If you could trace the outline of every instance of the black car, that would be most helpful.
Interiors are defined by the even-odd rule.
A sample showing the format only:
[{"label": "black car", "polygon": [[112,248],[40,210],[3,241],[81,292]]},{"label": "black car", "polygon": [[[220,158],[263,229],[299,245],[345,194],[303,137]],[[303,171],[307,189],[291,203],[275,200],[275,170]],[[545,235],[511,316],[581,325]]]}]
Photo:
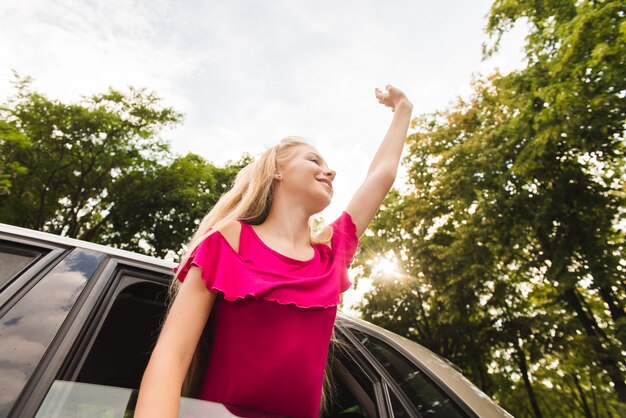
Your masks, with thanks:
[{"label": "black car", "polygon": [[[0,223],[0,417],[132,417],[138,387],[165,314],[167,290],[175,263],[108,247],[8,225]],[[416,343],[371,324],[339,313],[335,328],[336,342],[331,350],[333,397],[327,417],[511,417],[464,377],[449,363]],[[236,416],[232,407],[194,399],[182,398],[180,417]]]}]

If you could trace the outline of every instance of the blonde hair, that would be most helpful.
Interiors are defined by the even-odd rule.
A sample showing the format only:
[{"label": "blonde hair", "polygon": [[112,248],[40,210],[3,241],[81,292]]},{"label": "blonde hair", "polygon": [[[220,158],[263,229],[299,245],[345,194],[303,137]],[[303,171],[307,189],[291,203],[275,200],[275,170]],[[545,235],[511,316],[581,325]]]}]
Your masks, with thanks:
[{"label": "blonde hair", "polygon": [[[271,208],[275,190],[276,181],[274,177],[278,169],[293,159],[299,146],[311,146],[308,142],[299,137],[290,136],[285,138],[277,145],[267,150],[259,157],[239,171],[230,190],[225,193],[204,217],[190,240],[186,245],[186,251],[180,260],[180,266],[186,265],[194,249],[214,231],[219,229],[230,221],[239,220],[255,225],[263,223],[267,217]],[[183,384],[182,391],[183,396],[196,396],[206,367],[206,360],[209,355],[210,339],[208,321],[195,352]],[[324,227],[324,237],[319,239],[316,229],[319,224],[313,216],[309,219],[310,243],[329,243],[332,235],[332,228]],[[183,268],[181,266],[174,276],[169,288],[169,302],[168,311],[180,288],[178,277]],[[325,378],[322,400],[322,410],[328,395],[328,384]]]},{"label": "blonde hair", "polygon": [[[214,230],[218,230],[227,223],[234,220],[240,220],[253,225],[258,225],[264,222],[268,215],[271,208],[276,181],[273,176],[279,168],[291,160],[300,146],[310,146],[310,144],[298,137],[291,136],[285,138],[277,145],[264,152],[262,155],[239,171],[230,190],[224,194],[202,220],[198,228],[186,246],[186,251],[181,260],[181,264],[185,265],[194,249]],[[314,220],[312,216],[309,222],[311,243],[328,242],[329,239],[319,240],[313,230]],[[173,276],[176,280],[182,268]]]}]

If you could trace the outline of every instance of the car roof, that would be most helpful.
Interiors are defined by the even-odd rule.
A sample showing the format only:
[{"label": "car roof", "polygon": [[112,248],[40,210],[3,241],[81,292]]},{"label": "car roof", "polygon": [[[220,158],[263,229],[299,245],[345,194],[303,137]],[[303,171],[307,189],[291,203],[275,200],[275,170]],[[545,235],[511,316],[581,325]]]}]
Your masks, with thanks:
[{"label": "car roof", "polygon": [[447,386],[480,417],[502,417],[513,418],[510,414],[498,405],[461,373],[457,369],[452,363],[413,341],[369,322],[339,312],[338,317],[344,323],[351,323],[361,328],[365,328],[378,336],[384,341],[395,347],[399,347],[422,365],[422,369],[430,370],[435,376]]},{"label": "car roof", "polygon": [[130,251],[119,249],[104,245],[90,242],[73,238],[66,237],[54,234],[11,225],[0,222],[0,233],[4,233],[14,235],[18,237],[30,238],[47,242],[53,244],[79,248],[101,252],[109,255],[147,263],[171,269],[177,265],[175,262]]}]

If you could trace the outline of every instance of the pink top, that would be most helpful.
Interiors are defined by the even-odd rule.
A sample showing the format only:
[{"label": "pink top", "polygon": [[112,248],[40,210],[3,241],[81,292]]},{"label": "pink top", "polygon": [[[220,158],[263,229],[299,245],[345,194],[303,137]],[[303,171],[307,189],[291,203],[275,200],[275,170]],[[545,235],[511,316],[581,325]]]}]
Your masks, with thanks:
[{"label": "pink top", "polygon": [[208,367],[199,398],[290,417],[318,417],[325,364],[340,295],[351,286],[348,270],[358,245],[355,226],[350,215],[344,211],[333,223],[332,249],[324,244],[314,245],[314,257],[309,260],[297,260],[274,251],[263,242],[250,225],[240,221],[242,227],[238,253],[233,249],[218,230],[209,236],[195,249],[178,278],[183,281],[191,265],[202,268],[202,277],[210,291],[219,293],[209,319],[214,333]]}]

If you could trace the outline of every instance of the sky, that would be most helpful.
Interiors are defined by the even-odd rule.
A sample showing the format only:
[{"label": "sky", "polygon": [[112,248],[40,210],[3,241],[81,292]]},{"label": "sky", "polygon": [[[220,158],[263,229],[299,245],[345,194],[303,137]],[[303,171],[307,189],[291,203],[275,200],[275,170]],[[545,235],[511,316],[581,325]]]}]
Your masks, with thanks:
[{"label": "sky", "polygon": [[[184,123],[162,133],[177,154],[193,151],[218,165],[240,158],[245,151],[256,156],[290,134],[308,139],[336,172],[333,202],[322,214],[329,223],[341,213],[362,181],[370,163],[393,118],[391,110],[378,103],[373,90],[391,84],[403,90],[414,105],[413,116],[446,108],[459,97],[468,97],[473,75],[492,73],[496,68],[505,73],[522,67],[523,28],[518,27],[504,37],[499,54],[483,62],[480,47],[488,38],[484,30],[491,0],[401,0],[385,2],[378,0],[271,0],[204,1],[194,0],[5,0],[0,3],[0,98],[4,102],[12,93],[12,71],[34,78],[34,88],[52,98],[70,102],[112,88],[144,87],[159,94],[164,104],[184,113]],[[402,170],[395,187],[403,187]]]}]

